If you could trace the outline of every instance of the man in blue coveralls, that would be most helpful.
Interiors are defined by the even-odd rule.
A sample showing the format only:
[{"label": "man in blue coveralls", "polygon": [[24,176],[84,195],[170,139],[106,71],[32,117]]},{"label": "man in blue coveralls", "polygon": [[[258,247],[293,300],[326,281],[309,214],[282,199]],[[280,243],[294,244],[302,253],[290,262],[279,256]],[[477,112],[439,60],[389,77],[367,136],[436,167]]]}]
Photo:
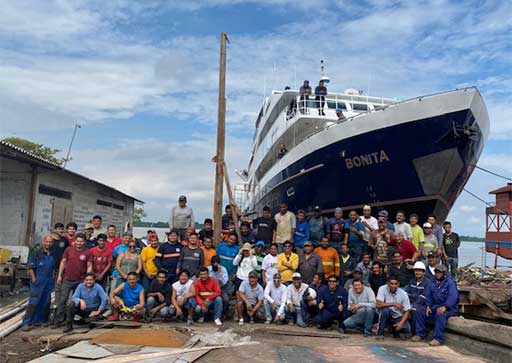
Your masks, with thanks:
[{"label": "man in blue coveralls", "polygon": [[447,321],[449,317],[456,315],[458,310],[459,294],[456,284],[452,279],[446,276],[446,267],[442,265],[435,266],[435,280],[426,291],[426,305],[425,309],[416,311],[415,326],[416,324],[416,334],[411,340],[418,342],[426,338],[426,333],[425,325],[427,320],[434,321],[434,330],[433,339],[428,343],[432,346],[438,346],[444,343],[444,334]]},{"label": "man in blue coveralls", "polygon": [[322,329],[324,328],[328,328],[334,320],[338,321],[340,333],[344,333],[342,322],[348,317],[348,311],[347,307],[348,303],[348,294],[344,287],[339,282],[335,275],[332,275],[327,278],[327,286],[323,286],[321,287],[317,296],[318,306],[319,312],[317,316],[318,327]]},{"label": "man in blue coveralls", "polygon": [[426,306],[426,291],[430,286],[432,282],[426,277],[425,273],[426,269],[424,263],[418,260],[413,267],[414,274],[415,276],[404,288],[408,295],[412,309],[410,318],[411,324],[411,329],[414,335],[416,330],[415,327],[415,322],[416,312],[419,310],[424,310]]},{"label": "man in blue coveralls", "polygon": [[51,252],[53,241],[52,235],[46,235],[43,240],[40,249],[34,252],[30,259],[28,267],[30,279],[30,292],[28,304],[23,322],[22,330],[29,331],[35,324],[43,324],[48,322],[48,318],[51,299],[51,293],[55,283],[54,276],[55,264],[55,260]]}]

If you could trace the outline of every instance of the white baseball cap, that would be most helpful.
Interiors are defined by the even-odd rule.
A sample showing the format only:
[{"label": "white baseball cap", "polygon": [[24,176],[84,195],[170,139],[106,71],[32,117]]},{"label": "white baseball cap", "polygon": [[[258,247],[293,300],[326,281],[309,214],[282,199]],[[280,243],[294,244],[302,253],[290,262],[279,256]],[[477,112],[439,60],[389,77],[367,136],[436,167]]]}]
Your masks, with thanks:
[{"label": "white baseball cap", "polygon": [[425,271],[426,269],[424,263],[420,261],[419,261],[415,262],[415,263],[413,267],[413,270],[418,269],[423,270]]}]

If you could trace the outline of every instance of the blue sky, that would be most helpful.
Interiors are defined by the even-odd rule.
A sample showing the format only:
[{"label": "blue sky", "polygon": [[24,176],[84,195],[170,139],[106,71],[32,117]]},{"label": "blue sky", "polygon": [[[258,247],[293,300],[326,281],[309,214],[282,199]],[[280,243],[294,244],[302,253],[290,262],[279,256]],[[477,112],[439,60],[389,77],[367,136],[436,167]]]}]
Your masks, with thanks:
[{"label": "blue sky", "polygon": [[[14,1],[4,3],[0,9],[0,136],[18,136],[66,150],[75,123],[81,123],[68,168],[116,187],[145,201],[149,220],[165,220],[178,195],[186,193],[200,220],[211,215],[214,164],[209,161],[214,154],[218,74],[218,38],[221,31],[229,33],[227,90],[228,168],[246,168],[254,122],[263,98],[264,90],[279,89],[304,79],[317,79],[320,58],[325,61],[331,90],[342,91],[346,88],[369,89],[372,95],[403,99],[469,85],[478,86],[487,104],[491,120],[491,135],[478,165],[508,176],[512,175],[512,111],[512,3],[508,1],[390,1],[270,0],[116,1]],[[484,204],[463,193],[449,216],[457,230],[465,234],[484,235]],[[466,188],[489,201],[488,191],[502,186],[506,182],[476,170]]]}]

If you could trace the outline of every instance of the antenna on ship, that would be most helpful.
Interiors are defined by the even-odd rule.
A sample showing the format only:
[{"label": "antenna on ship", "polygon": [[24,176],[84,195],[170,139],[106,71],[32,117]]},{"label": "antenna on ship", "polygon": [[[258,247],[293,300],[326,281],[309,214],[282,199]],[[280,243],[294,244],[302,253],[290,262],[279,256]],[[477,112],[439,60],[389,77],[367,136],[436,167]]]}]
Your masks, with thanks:
[{"label": "antenna on ship", "polygon": [[320,76],[320,80],[324,82],[326,84],[330,82],[330,81],[329,77],[326,76],[324,70],[324,62],[322,59],[320,62],[320,71],[321,69]]}]

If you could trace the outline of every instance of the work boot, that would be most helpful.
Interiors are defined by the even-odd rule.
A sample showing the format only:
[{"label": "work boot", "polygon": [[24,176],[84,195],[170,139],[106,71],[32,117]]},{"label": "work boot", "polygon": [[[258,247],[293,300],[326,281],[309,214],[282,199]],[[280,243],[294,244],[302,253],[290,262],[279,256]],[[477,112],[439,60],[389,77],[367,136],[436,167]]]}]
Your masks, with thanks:
[{"label": "work boot", "polygon": [[436,339],[432,339],[429,344],[431,346],[439,346],[443,344],[441,343],[437,340]]},{"label": "work boot", "polygon": [[34,327],[31,325],[23,325],[21,329],[23,331],[29,331]]},{"label": "work boot", "polygon": [[63,329],[63,333],[67,333],[72,331],[73,329],[73,328],[72,324],[66,324],[65,328]]},{"label": "work boot", "polygon": [[423,338],[417,335],[416,335],[412,337],[411,341],[414,342],[419,342],[423,340]]},{"label": "work boot", "polygon": [[107,318],[107,321],[119,321],[119,314],[115,312]]}]

